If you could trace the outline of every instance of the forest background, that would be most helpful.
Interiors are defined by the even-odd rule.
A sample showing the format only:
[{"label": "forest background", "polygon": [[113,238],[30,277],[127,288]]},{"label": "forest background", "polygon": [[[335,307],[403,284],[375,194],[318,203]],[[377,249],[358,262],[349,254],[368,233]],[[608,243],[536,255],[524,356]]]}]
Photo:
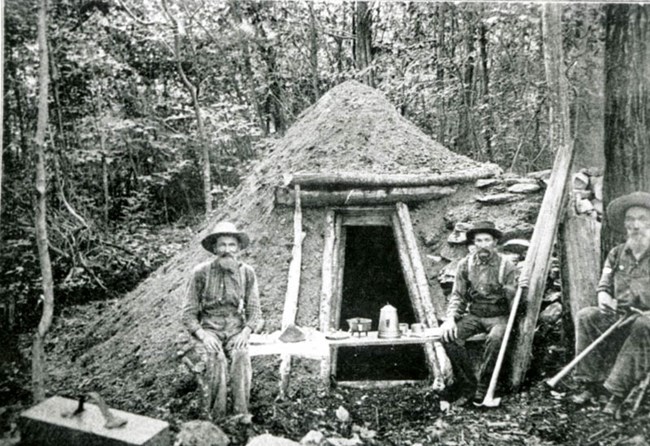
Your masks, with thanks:
[{"label": "forest background", "polygon": [[[434,139],[458,153],[499,164],[504,170],[520,173],[550,168],[554,153],[549,141],[548,102],[544,68],[541,5],[513,3],[275,2],[227,1],[111,1],[51,0],[48,9],[47,47],[50,79],[50,116],[45,145],[48,192],[47,218],[57,311],[69,304],[117,297],[128,291],[179,250],[246,173],[251,161],[264,155],[272,140],[280,135],[328,89],[348,79],[358,79],[380,89],[404,115]],[[0,305],[11,310],[15,330],[32,330],[41,314],[42,289],[34,220],[34,136],[37,122],[38,88],[37,1],[6,0],[5,33],[2,203],[0,226]],[[562,32],[572,126],[579,166],[603,165],[604,54],[604,5],[566,4],[563,9]]]}]

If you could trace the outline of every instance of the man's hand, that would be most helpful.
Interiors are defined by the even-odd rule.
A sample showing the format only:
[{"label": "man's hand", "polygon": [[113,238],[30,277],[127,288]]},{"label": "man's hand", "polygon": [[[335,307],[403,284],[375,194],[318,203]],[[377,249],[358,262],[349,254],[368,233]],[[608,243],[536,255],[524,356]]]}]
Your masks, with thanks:
[{"label": "man's hand", "polygon": [[457,327],[456,322],[452,319],[448,319],[441,325],[441,333],[443,342],[451,342],[457,339]]},{"label": "man's hand", "polygon": [[528,277],[520,276],[518,280],[518,284],[519,288],[525,289],[529,288],[529,279]]},{"label": "man's hand", "polygon": [[598,308],[603,312],[612,313],[617,311],[617,301],[607,292],[602,291],[598,293]]},{"label": "man's hand", "polygon": [[210,352],[219,353],[223,351],[223,348],[221,342],[217,337],[217,336],[213,334],[202,329],[198,329],[196,333],[197,338],[203,343]]},{"label": "man's hand", "polygon": [[228,347],[234,349],[240,349],[248,347],[248,342],[251,331],[250,327],[246,326],[241,332],[233,336],[228,342]]}]

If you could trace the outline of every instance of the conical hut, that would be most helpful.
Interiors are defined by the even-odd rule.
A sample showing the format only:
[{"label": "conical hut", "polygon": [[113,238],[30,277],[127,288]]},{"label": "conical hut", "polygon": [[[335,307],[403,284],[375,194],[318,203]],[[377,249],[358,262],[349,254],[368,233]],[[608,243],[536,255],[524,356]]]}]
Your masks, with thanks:
[{"label": "conical hut", "polygon": [[[70,376],[55,376],[55,388],[70,393],[80,386],[69,378],[84,375],[82,386],[104,393],[111,404],[121,408],[165,416],[171,398],[185,392],[177,385],[189,374],[177,359],[178,341],[184,331],[179,318],[186,286],[193,267],[210,256],[199,243],[216,221],[229,219],[250,234],[251,242],[242,259],[256,268],[267,332],[281,328],[294,241],[294,209],[297,185],[301,199],[301,229],[304,233],[296,321],[299,326],[326,330],[346,327],[345,318],[353,316],[368,316],[376,322],[381,306],[391,302],[404,322],[426,321],[431,325],[444,314],[445,294],[438,279],[442,270],[464,253],[462,246],[447,244],[456,223],[490,219],[503,231],[530,231],[536,219],[542,193],[506,193],[512,183],[533,181],[502,176],[496,165],[481,163],[454,153],[434,141],[398,113],[392,104],[378,91],[356,82],[345,82],[325,94],[316,104],[304,111],[284,137],[268,145],[243,175],[242,183],[219,207],[189,245],[124,298],[104,306],[101,316],[79,331],[77,344],[57,347],[71,352]],[[352,352],[345,363],[361,357],[364,362],[385,362],[385,353]],[[340,379],[383,379],[363,375],[363,370],[355,367]],[[412,368],[426,370],[426,351]],[[410,371],[401,379],[421,378],[422,373]],[[265,373],[254,364],[256,377]]]}]

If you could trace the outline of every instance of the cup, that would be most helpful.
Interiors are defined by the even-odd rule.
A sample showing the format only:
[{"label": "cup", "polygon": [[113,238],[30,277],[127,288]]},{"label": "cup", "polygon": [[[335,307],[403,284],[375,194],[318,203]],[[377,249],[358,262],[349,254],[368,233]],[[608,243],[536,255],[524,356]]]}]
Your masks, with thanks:
[{"label": "cup", "polygon": [[409,324],[407,323],[399,323],[398,328],[399,326],[399,330],[403,336],[404,335],[407,334],[407,333],[409,329]]},{"label": "cup", "polygon": [[419,334],[424,332],[424,324],[420,323],[415,323],[411,324],[411,329],[412,333]]}]

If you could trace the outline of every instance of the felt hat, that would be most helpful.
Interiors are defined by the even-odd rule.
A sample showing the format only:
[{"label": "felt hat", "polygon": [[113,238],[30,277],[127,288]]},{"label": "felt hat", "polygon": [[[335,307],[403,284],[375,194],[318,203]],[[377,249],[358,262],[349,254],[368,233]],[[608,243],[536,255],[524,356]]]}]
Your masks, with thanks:
[{"label": "felt hat", "polygon": [[241,249],[245,249],[249,244],[250,240],[248,235],[244,232],[240,231],[232,222],[224,221],[216,224],[213,228],[210,234],[205,237],[201,242],[202,246],[208,251],[215,254],[214,247],[214,242],[221,236],[232,236],[238,239]]},{"label": "felt hat", "polygon": [[502,232],[497,229],[496,228],[494,223],[489,221],[480,221],[475,224],[471,229],[466,232],[467,243],[473,243],[475,235],[481,233],[486,233],[491,235],[498,241],[502,236]]},{"label": "felt hat", "polygon": [[624,220],[626,211],[631,207],[642,207],[650,209],[650,193],[639,191],[621,196],[611,201],[607,207],[607,217],[612,229],[618,232],[625,232]]}]

